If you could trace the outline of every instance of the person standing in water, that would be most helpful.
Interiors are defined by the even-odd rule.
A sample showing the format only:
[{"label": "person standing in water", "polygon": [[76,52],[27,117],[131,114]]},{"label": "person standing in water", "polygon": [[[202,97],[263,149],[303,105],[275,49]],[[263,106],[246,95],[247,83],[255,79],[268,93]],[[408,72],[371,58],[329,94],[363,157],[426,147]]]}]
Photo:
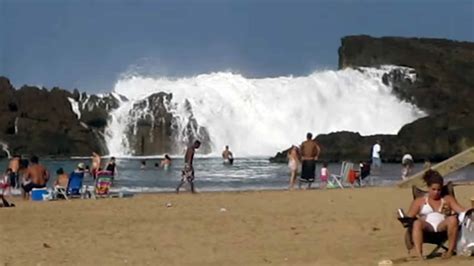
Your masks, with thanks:
[{"label": "person standing in water", "polygon": [[224,161],[224,164],[233,164],[233,155],[231,151],[229,150],[229,146],[225,146],[225,150],[222,152],[222,156]]},{"label": "person standing in water", "polygon": [[297,147],[293,145],[290,149],[287,156],[288,156],[288,166],[290,170],[290,174],[289,189],[293,190],[296,180],[298,169],[300,162],[300,158],[298,147]]},{"label": "person standing in water", "polygon": [[301,154],[302,160],[302,164],[301,179],[305,180],[308,184],[308,188],[310,188],[313,181],[314,183],[315,177],[316,165],[316,161],[319,157],[320,152],[320,148],[316,141],[312,139],[312,133],[307,133],[307,140],[302,143],[300,147]]},{"label": "person standing in water", "polygon": [[381,167],[382,163],[380,154],[381,152],[381,147],[380,142],[378,139],[374,145],[373,144],[372,151],[372,161],[373,169],[377,171],[379,174]]},{"label": "person standing in water", "polygon": [[167,154],[165,154],[164,159],[161,161],[159,166],[165,170],[168,170],[170,166],[172,161],[169,155]]},{"label": "person standing in water", "polygon": [[405,154],[402,158],[402,177],[401,175],[402,180],[404,180],[411,174],[414,162],[413,157],[410,155],[412,154]]},{"label": "person standing in water", "polygon": [[195,150],[199,148],[201,144],[200,140],[196,140],[192,145],[188,147],[185,155],[184,162],[184,167],[182,171],[181,181],[176,189],[176,193],[179,193],[179,188],[180,190],[181,186],[188,182],[190,185],[192,194],[193,193],[195,193],[194,187],[194,183],[193,182],[195,177],[194,176],[193,160],[194,158]]},{"label": "person standing in water", "polygon": [[113,178],[115,178],[117,174],[117,170],[116,161],[115,157],[111,157],[109,161],[106,166],[106,169],[104,170],[111,172]]},{"label": "person standing in water", "polygon": [[100,155],[95,152],[93,152],[92,155],[91,160],[92,158],[92,165],[91,174],[94,180],[96,179],[97,175],[97,174],[101,169],[101,159]]}]

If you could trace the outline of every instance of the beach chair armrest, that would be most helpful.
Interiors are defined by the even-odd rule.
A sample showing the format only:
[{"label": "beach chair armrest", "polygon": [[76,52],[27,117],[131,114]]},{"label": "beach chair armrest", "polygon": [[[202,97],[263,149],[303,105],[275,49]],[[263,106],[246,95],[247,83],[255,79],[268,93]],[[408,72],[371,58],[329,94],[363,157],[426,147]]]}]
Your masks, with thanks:
[{"label": "beach chair armrest", "polygon": [[403,226],[404,228],[408,228],[413,226],[414,221],[415,221],[418,219],[414,217],[399,217],[398,219]]}]

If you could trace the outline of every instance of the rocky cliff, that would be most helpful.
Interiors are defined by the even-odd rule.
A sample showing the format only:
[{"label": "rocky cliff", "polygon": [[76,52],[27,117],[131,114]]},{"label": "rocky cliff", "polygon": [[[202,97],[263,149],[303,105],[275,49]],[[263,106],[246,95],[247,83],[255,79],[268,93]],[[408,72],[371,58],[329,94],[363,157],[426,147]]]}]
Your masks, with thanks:
[{"label": "rocky cliff", "polygon": [[[383,135],[363,137],[356,133],[350,132],[339,132],[317,136],[316,140],[320,143],[322,150],[321,160],[335,161],[346,160],[366,160],[370,158],[370,149],[377,139],[382,142],[382,154],[384,161],[393,162],[399,162],[404,153],[410,152],[418,162],[427,159],[434,161],[441,161],[469,147],[474,145],[474,43],[438,39],[389,37],[377,38],[362,36],[350,36],[342,38],[339,50],[339,68],[378,67],[382,65],[395,65],[409,67],[415,70],[411,74],[416,75],[415,83],[406,78],[406,73],[402,73],[396,69],[385,75],[382,80],[385,84],[393,86],[393,93],[403,101],[413,103],[429,115],[406,125],[395,135]],[[286,151],[278,153],[271,161],[286,162]]]},{"label": "rocky cliff", "polygon": [[[172,107],[172,94],[161,92],[150,95],[150,96],[134,104],[128,115],[130,123],[126,131],[126,137],[129,147],[133,155],[151,155],[169,153],[178,154],[182,152],[178,147],[185,147],[191,143],[194,139],[200,139],[203,144],[199,152],[202,153],[210,153],[210,139],[207,130],[199,125],[193,116],[191,105],[186,101],[187,108],[183,118],[174,115],[169,111]],[[187,121],[187,123],[178,123],[180,119]]]},{"label": "rocky cliff", "polygon": [[[16,154],[68,157],[66,156],[88,156],[94,151],[103,154],[109,154],[105,140],[105,130],[110,118],[110,113],[119,107],[121,103],[129,100],[123,96],[113,93],[98,95],[92,95],[75,90],[71,92],[59,88],[47,89],[28,86],[16,90],[7,78],[0,76],[0,157]],[[124,138],[131,155],[153,155],[167,153],[173,153],[178,154],[182,152],[178,147],[184,147],[195,139],[200,139],[203,143],[200,153],[210,153],[210,139],[207,130],[199,125],[194,118],[191,105],[187,103],[186,111],[179,116],[171,113],[172,105],[172,94],[157,93],[149,96],[141,101],[135,102],[127,117],[129,123],[127,129],[124,133]]]},{"label": "rocky cliff", "polygon": [[414,84],[394,83],[394,92],[402,99],[413,103],[430,114],[463,112],[467,110],[473,110],[474,104],[473,90],[474,86],[474,43],[462,42],[440,39],[387,37],[377,38],[361,35],[363,36],[350,36],[342,38],[339,50],[339,68],[367,66],[365,67],[376,67],[382,65],[392,65],[405,66],[415,69],[417,74],[417,80]]},{"label": "rocky cliff", "polygon": [[48,90],[35,87],[25,86],[18,90],[14,89],[7,78],[0,77],[0,141],[7,144],[10,152],[16,154],[59,155],[63,156],[76,155],[88,155],[93,151],[104,152],[103,140],[99,131],[80,120],[71,107],[70,99],[77,97],[77,92],[73,93],[57,88]]}]

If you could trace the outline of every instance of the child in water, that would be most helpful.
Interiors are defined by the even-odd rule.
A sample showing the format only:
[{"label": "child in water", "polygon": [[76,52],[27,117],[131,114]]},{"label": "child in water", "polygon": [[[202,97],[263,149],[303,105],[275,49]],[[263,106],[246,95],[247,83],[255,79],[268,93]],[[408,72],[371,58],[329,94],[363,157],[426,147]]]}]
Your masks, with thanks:
[{"label": "child in water", "polygon": [[329,163],[325,162],[324,161],[323,166],[321,169],[320,178],[320,188],[323,189],[327,188],[327,184],[329,175],[328,164]]}]

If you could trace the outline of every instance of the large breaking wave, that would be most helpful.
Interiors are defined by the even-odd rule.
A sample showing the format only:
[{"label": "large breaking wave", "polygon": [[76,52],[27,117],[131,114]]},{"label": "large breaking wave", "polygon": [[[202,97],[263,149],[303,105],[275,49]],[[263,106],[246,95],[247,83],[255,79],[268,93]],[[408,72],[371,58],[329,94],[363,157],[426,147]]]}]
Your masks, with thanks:
[{"label": "large breaking wave", "polygon": [[113,111],[106,133],[109,152],[114,155],[128,155],[132,153],[123,142],[124,132],[132,103],[141,100],[154,93],[161,92],[172,93],[177,107],[171,111],[177,116],[186,111],[186,99],[191,104],[194,116],[200,126],[207,128],[211,139],[211,146],[214,154],[218,154],[228,144],[237,156],[262,155],[270,155],[291,145],[302,141],[307,131],[317,134],[346,130],[359,132],[363,135],[384,133],[395,134],[403,125],[425,115],[413,105],[401,101],[392,94],[392,88],[382,83],[382,75],[395,67],[386,67],[378,68],[348,69],[336,71],[318,71],[306,76],[295,77],[291,76],[264,78],[246,78],[238,74],[222,72],[199,75],[192,77],[174,79],[166,77],[132,76],[119,80],[115,85],[114,92],[126,96],[130,101]]}]

